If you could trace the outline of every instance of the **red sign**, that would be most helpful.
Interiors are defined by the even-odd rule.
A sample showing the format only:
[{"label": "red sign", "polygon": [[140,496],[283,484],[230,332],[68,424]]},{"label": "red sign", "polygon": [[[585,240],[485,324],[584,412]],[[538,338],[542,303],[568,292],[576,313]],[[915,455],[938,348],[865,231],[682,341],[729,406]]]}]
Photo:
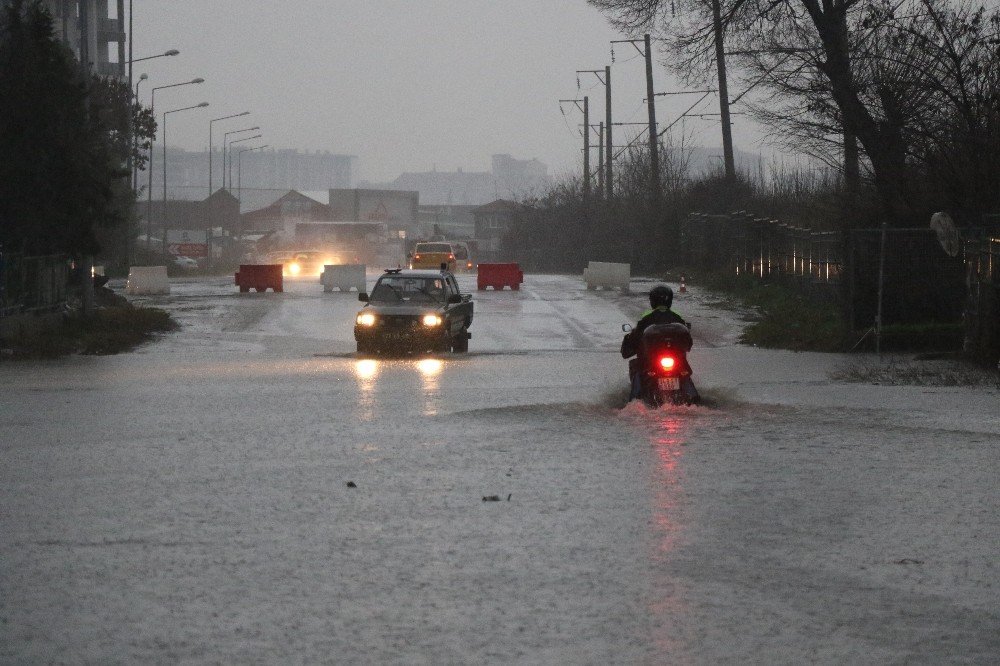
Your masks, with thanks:
[{"label": "red sign", "polygon": [[167,249],[170,254],[177,256],[187,256],[193,258],[202,258],[208,256],[207,245],[202,243],[181,243],[179,244],[168,244]]}]

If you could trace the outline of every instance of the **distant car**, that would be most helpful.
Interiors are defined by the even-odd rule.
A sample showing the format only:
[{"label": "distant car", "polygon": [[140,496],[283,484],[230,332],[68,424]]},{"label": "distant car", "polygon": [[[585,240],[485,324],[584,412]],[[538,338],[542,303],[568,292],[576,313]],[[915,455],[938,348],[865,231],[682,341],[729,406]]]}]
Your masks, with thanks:
[{"label": "distant car", "polygon": [[176,256],[173,260],[173,265],[183,270],[193,270],[198,269],[199,266],[196,260],[186,256]]},{"label": "distant car", "polygon": [[475,263],[471,253],[467,244],[463,242],[451,242],[454,253],[456,264],[456,272],[462,273],[475,271]]},{"label": "distant car", "polygon": [[436,352],[449,350],[460,353],[468,351],[469,330],[473,317],[473,305],[470,295],[462,295],[453,273],[438,270],[389,269],[378,279],[370,295],[361,292],[358,299],[367,303],[356,316],[354,331],[358,353],[399,352]]},{"label": "distant car", "polygon": [[264,256],[264,263],[275,264],[280,263],[283,267],[283,276],[292,278],[301,277],[318,277],[322,274],[324,265],[343,263],[339,256],[331,252],[321,251],[275,251]]},{"label": "distant car", "polygon": [[453,272],[456,268],[456,258],[454,250],[451,244],[446,242],[422,242],[416,244],[410,261],[410,269],[423,269],[440,270],[443,263],[446,270]]}]

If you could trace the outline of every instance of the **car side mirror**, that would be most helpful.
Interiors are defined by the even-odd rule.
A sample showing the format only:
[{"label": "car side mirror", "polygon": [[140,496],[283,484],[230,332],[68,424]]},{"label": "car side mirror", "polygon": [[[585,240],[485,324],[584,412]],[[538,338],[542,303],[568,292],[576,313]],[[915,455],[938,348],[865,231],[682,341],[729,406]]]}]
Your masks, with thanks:
[{"label": "car side mirror", "polygon": [[623,332],[627,333],[632,331],[632,329],[631,325],[627,324],[623,324],[621,328]]},{"label": "car side mirror", "polygon": [[459,304],[463,302],[462,296],[459,294],[452,294],[448,296],[447,303],[450,304]]},{"label": "car side mirror", "polygon": [[358,293],[358,300],[362,302],[368,302],[369,300],[369,296],[366,291],[365,293],[364,291]]}]

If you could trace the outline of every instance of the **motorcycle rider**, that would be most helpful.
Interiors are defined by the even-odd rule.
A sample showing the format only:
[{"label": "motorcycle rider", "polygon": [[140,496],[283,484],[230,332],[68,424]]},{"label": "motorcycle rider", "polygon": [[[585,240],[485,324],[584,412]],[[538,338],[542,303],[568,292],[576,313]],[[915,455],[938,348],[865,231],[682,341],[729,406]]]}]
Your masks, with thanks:
[{"label": "motorcycle rider", "polygon": [[[678,323],[689,326],[686,321],[672,310],[673,291],[669,286],[660,284],[652,288],[649,293],[650,309],[643,313],[634,329],[625,335],[621,348],[622,358],[629,358],[638,353],[643,333],[649,326],[654,325]],[[699,401],[700,397],[690,377],[682,377],[681,382],[681,389],[693,403]],[[634,373],[629,400],[641,397],[641,379],[642,369],[640,364],[639,372]],[[638,362],[643,363],[645,359],[640,358]]]}]

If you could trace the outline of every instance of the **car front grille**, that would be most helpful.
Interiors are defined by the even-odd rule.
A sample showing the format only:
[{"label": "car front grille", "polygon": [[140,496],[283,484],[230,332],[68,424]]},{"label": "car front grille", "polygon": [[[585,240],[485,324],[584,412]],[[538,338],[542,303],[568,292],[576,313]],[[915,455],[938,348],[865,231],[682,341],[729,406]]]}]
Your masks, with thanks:
[{"label": "car front grille", "polygon": [[389,315],[382,318],[383,324],[386,329],[395,330],[409,330],[415,328],[420,324],[417,318],[409,316],[395,315]]}]

